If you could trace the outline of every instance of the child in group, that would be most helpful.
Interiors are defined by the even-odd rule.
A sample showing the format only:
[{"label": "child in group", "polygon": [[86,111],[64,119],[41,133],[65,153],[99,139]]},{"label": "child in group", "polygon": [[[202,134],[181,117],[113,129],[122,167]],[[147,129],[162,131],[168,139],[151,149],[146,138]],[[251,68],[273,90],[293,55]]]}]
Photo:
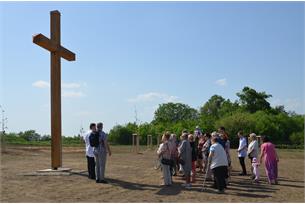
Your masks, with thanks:
[{"label": "child in group", "polygon": [[255,183],[259,183],[259,164],[260,166],[259,162],[258,162],[256,157],[255,156],[252,160],[253,173],[255,177],[253,181]]}]

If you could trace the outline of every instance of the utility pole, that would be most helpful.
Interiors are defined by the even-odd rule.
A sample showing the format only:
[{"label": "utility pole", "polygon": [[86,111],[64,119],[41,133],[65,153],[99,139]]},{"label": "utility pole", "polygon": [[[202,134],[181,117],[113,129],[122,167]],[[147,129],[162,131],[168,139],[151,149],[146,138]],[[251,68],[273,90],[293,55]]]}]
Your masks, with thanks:
[{"label": "utility pole", "polygon": [[135,105],[135,124],[137,125],[139,120],[138,119],[137,110]]},{"label": "utility pole", "polygon": [[0,104],[1,117],[2,115],[1,120],[1,130],[0,134],[1,138],[1,151],[4,152],[6,151],[5,146],[6,146],[5,141],[5,130],[8,129],[7,126],[7,120],[9,119],[5,118],[4,113],[5,112],[1,105]]}]

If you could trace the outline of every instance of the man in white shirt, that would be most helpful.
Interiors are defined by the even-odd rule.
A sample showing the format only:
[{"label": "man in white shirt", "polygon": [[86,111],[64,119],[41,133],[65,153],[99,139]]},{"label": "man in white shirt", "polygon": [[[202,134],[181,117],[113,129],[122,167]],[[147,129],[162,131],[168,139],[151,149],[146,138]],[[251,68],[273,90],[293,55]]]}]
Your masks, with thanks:
[{"label": "man in white shirt", "polygon": [[87,166],[88,170],[88,178],[91,179],[95,180],[96,176],[95,175],[95,163],[93,151],[93,147],[90,146],[89,136],[90,136],[93,131],[96,131],[96,125],[95,123],[91,123],[90,126],[90,130],[86,133],[83,135],[83,139],[85,143],[86,149]]},{"label": "man in white shirt", "polygon": [[239,141],[239,145],[238,150],[237,150],[240,163],[240,164],[242,168],[242,172],[238,175],[245,176],[247,175],[245,164],[245,158],[247,155],[247,141],[245,137],[243,136],[243,132],[241,131],[238,132]]},{"label": "man in white shirt", "polygon": [[218,193],[224,193],[224,188],[226,188],[226,183],[225,179],[227,178],[228,172],[227,173],[228,162],[226,153],[222,145],[217,142],[217,137],[212,137],[211,140],[212,144],[210,148],[210,152],[209,154],[208,161],[210,165],[211,170],[213,171],[214,177],[214,186],[218,189]]}]

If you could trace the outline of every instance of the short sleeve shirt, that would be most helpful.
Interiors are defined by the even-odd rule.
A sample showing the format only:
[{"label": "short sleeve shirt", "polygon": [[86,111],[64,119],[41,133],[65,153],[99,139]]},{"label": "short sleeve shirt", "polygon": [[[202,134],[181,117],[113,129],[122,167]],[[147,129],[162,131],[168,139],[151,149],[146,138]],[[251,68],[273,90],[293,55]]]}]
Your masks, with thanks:
[{"label": "short sleeve shirt", "polygon": [[211,163],[211,169],[213,169],[220,166],[228,166],[228,162],[226,153],[224,149],[219,143],[214,143],[210,148],[210,152],[213,152],[214,155],[213,155]]}]

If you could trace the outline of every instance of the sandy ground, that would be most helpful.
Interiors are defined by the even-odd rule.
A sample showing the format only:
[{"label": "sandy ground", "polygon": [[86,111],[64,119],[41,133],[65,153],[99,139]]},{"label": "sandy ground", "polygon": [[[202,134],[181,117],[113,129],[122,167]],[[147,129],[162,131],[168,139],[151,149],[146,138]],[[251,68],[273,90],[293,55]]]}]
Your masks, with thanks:
[{"label": "sandy ground", "polygon": [[[69,176],[24,176],[28,173],[43,169],[50,168],[50,148],[46,147],[11,146],[6,148],[6,152],[1,154],[1,202],[304,202],[304,151],[279,151],[280,158],[279,171],[279,185],[268,185],[266,180],[265,173],[262,167],[260,172],[262,176],[260,184],[252,184],[248,176],[244,177],[236,176],[240,170],[235,150],[232,150],[233,164],[233,173],[232,180],[225,194],[221,195],[217,194],[214,189],[208,188],[203,192],[200,192],[203,179],[203,174],[198,174],[198,180],[190,191],[180,187],[183,182],[181,176],[174,177],[174,185],[170,187],[160,187],[161,179],[161,171],[153,169],[154,163],[156,156],[154,150],[143,150],[141,154],[135,154],[130,152],[130,147],[114,147],[112,156],[108,158],[106,176],[110,184],[98,184],[87,178],[87,173],[73,174]],[[71,168],[74,170],[86,170],[86,161],[83,148],[77,147],[67,147],[63,149],[63,166]],[[249,171],[249,161],[246,162],[247,166]],[[210,185],[211,181],[206,184]]]}]

